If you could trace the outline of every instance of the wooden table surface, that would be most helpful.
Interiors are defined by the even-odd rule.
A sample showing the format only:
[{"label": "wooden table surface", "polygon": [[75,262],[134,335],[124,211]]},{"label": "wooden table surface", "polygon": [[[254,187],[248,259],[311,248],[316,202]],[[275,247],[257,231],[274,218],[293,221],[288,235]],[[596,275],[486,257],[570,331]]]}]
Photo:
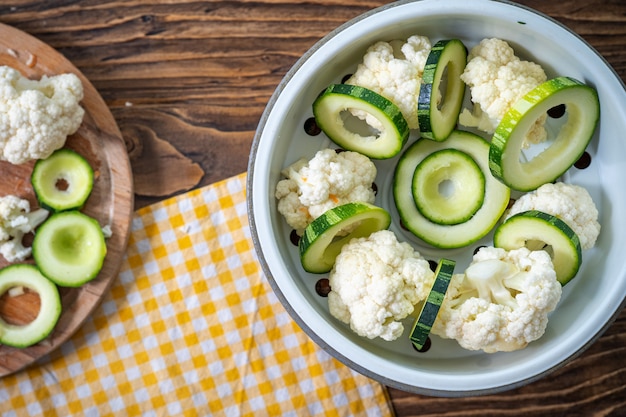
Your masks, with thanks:
[{"label": "wooden table surface", "polygon": [[[336,27],[359,14],[389,2],[381,0],[316,0],[300,2],[293,0],[222,1],[148,0],[92,0],[78,1],[56,0],[11,0],[0,3],[0,22],[19,28],[58,49],[86,75],[110,107],[126,141],[134,174],[137,208],[176,194],[226,178],[246,170],[249,150],[257,123],[274,89],[291,66],[315,42]],[[626,312],[623,312],[602,337],[577,359],[546,378],[518,389],[495,395],[462,399],[432,398],[389,389],[391,400],[398,416],[508,416],[519,413],[528,416],[626,416]],[[519,2],[550,15],[581,35],[605,57],[622,79],[626,80],[626,0],[566,0],[560,1],[524,0]]]}]

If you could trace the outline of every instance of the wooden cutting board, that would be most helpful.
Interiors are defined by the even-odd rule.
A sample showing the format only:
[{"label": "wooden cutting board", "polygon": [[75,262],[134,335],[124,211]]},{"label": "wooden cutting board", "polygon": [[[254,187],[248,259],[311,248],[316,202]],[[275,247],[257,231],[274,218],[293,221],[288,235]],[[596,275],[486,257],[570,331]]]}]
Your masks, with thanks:
[{"label": "wooden cutting board", "polygon": [[[84,98],[82,102],[85,112],[83,123],[77,132],[68,138],[66,147],[74,149],[86,158],[94,169],[96,178],[93,191],[82,211],[97,219],[102,226],[111,225],[113,236],[107,240],[107,254],[102,271],[96,279],[78,288],[59,288],[62,300],[62,314],[52,334],[45,340],[36,345],[22,349],[0,346],[0,378],[25,367],[57,348],[74,333],[99,303],[117,275],[127,244],[133,208],[133,183],[129,159],[121,133],[108,107],[91,83],[66,59],[59,52],[28,34],[0,23],[0,65],[8,65],[20,71],[29,78],[39,79],[44,74],[51,75],[71,72],[80,77],[84,88]],[[38,207],[30,182],[30,176],[33,166],[32,162],[17,166],[0,160],[0,196],[11,194],[30,200],[32,210]],[[21,296],[9,297],[7,293],[0,297],[0,318],[11,324],[23,324],[32,320],[39,313],[39,298],[36,293],[27,292]],[[9,265],[7,261],[0,255],[0,268]]]}]

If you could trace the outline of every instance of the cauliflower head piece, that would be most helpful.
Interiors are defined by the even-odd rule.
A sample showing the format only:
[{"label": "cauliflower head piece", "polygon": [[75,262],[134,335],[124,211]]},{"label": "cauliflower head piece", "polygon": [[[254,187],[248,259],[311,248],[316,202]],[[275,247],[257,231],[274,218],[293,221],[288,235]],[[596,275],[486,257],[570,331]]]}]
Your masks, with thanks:
[{"label": "cauliflower head piece", "polygon": [[582,186],[560,182],[544,184],[537,189],[521,196],[510,208],[505,215],[506,219],[518,213],[530,210],[538,210],[552,215],[564,221],[577,235],[583,250],[591,249],[595,244],[601,229],[598,219],[599,214],[594,202],[588,191]]},{"label": "cauliflower head piece", "polygon": [[[483,40],[470,51],[467,64],[461,78],[470,88],[471,99],[474,104],[472,112],[464,108],[459,118],[460,124],[470,127],[475,127],[487,133],[493,133],[508,110],[522,97],[547,79],[545,72],[541,66],[532,62],[522,60],[516,56],[514,50],[506,41],[495,38],[488,38]],[[544,142],[547,138],[547,133],[544,127],[546,116],[544,115],[537,120],[528,133],[526,139],[526,144]]]},{"label": "cauliflower head piece", "polygon": [[499,248],[485,247],[477,252],[470,265],[463,274],[454,274],[431,332],[443,338],[455,339],[462,347],[471,350],[482,350],[487,353],[502,351],[512,351],[524,348],[527,344],[540,338],[545,332],[547,326],[549,313],[555,309],[560,299],[562,291],[561,285],[557,280],[550,256],[546,251],[531,251],[525,248],[509,251]]},{"label": "cauliflower head piece", "polygon": [[32,250],[30,247],[25,247],[22,242],[24,235],[31,232],[48,217],[49,212],[44,209],[39,209],[31,212],[29,201],[13,195],[8,195],[0,198],[0,253],[8,262],[20,262],[30,257]]},{"label": "cauliflower head piece", "polygon": [[82,83],[76,75],[70,73],[51,76],[44,76],[39,80],[31,80],[23,76],[16,70],[7,66],[0,66],[0,159],[15,164],[21,164],[34,159],[44,159],[63,146],[68,136],[76,132],[81,125],[85,110],[79,105],[84,93]]},{"label": "cauliflower head piece", "polygon": [[375,199],[375,193],[372,186],[376,176],[377,170],[373,162],[365,156],[359,153],[350,151],[338,152],[332,149],[324,149],[317,152],[315,156],[309,161],[302,159],[283,170],[282,174],[286,177],[278,182],[275,192],[275,196],[278,201],[278,210],[284,217],[287,222],[300,235],[311,222],[326,211],[337,206],[351,202],[360,201],[372,204]]},{"label": "cauliflower head piece", "polygon": [[387,341],[395,340],[403,334],[404,327],[401,321],[412,313],[416,304],[426,299],[434,279],[434,274],[431,270],[428,262],[406,242],[399,242],[394,233],[388,230],[376,232],[365,238],[354,239],[344,246],[336,259],[334,267],[329,276],[331,291],[328,295],[329,310],[332,315],[350,326],[358,335],[372,339],[379,337]]},{"label": "cauliflower head piece", "polygon": [[[427,37],[415,35],[410,37],[406,41],[398,40],[388,42],[380,41],[372,45],[367,49],[362,62],[358,66],[354,74],[347,80],[346,84],[356,85],[370,89],[388,99],[399,108],[411,129],[417,129],[419,125],[417,115],[417,103],[423,71],[432,46],[430,41]],[[371,126],[375,128],[381,127],[379,122],[371,115],[353,111],[354,115],[364,120]]]}]

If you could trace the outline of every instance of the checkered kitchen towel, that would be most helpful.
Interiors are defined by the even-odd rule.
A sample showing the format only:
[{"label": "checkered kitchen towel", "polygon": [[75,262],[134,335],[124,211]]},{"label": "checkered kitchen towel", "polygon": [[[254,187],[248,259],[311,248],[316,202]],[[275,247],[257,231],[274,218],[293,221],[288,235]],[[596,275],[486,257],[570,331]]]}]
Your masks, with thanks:
[{"label": "checkered kitchen towel", "polygon": [[245,173],[227,180],[139,210],[134,217],[129,245],[119,276],[95,312],[72,338],[59,349],[25,370],[0,379],[0,416],[218,416],[392,416],[384,386],[347,368],[315,345],[293,321],[274,295],[256,260],[247,220],[245,196]]}]

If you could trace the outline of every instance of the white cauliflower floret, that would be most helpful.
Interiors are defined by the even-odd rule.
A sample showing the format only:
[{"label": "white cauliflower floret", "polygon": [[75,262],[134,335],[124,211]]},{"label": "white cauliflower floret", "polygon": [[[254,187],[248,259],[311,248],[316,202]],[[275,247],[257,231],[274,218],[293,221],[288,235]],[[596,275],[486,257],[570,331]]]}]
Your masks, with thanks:
[{"label": "white cauliflower floret", "polygon": [[44,75],[39,81],[25,78],[16,70],[7,66],[0,66],[0,160],[6,160],[13,164],[21,164],[34,159],[45,159],[65,144],[68,135],[75,133],[81,125],[85,110],[79,104],[83,97],[83,87],[79,78],[73,74],[62,74],[48,77]]},{"label": "white cauliflower floret", "polygon": [[482,350],[489,353],[522,349],[529,343],[538,339],[544,334],[548,321],[548,314],[555,309],[561,297],[562,289],[561,284],[557,281],[550,255],[544,251],[531,251],[526,248],[516,249],[508,252],[501,248],[485,247],[479,250],[464,274],[454,274],[431,332],[444,338],[456,339],[463,348],[471,350]]},{"label": "white cauliflower floret", "polygon": [[331,291],[328,296],[329,309],[332,315],[343,322],[350,325],[351,329],[359,335],[372,339],[378,337],[388,341],[396,340],[405,331],[401,321],[412,313],[415,305],[427,298],[434,279],[434,273],[430,270],[429,263],[406,242],[399,242],[393,232],[386,230],[376,232],[365,238],[353,239],[343,247],[329,276]]},{"label": "white cauliflower floret", "polygon": [[0,253],[8,262],[16,262],[25,260],[31,255],[32,249],[23,245],[22,240],[25,234],[32,232],[40,224],[47,218],[49,212],[44,209],[40,209],[30,212],[30,205],[29,201],[13,195],[8,195],[0,198]]},{"label": "white cauliflower floret", "polygon": [[[426,37],[414,35],[408,38],[405,42],[396,40],[389,42],[379,41],[368,48],[361,64],[359,64],[354,74],[347,80],[346,84],[356,85],[370,89],[388,99],[399,108],[411,129],[415,129],[419,127],[417,115],[417,103],[421,81],[426,61],[431,49],[431,41]],[[354,115],[363,119],[374,128],[380,128],[378,121],[372,116],[353,111]]]},{"label": "white cauliflower floret", "polygon": [[598,220],[598,211],[588,191],[583,186],[558,182],[544,184],[537,189],[520,197],[505,214],[505,219],[521,212],[536,210],[555,216],[565,222],[578,236],[582,249],[586,250],[593,247],[599,235],[601,226]]},{"label": "white cauliflower floret", "polygon": [[375,193],[372,186],[377,173],[376,167],[370,159],[360,153],[348,151],[338,152],[332,149],[324,149],[317,152],[315,156],[309,161],[302,159],[293,164],[282,172],[286,178],[278,182],[276,189],[275,196],[278,200],[278,210],[284,217],[287,222],[301,236],[306,227],[316,218],[328,210],[337,206],[351,202],[362,202],[373,203],[375,199]]},{"label": "white cauliflower floret", "polygon": [[[460,125],[475,127],[490,134],[494,132],[496,128],[508,110],[522,97],[547,79],[545,72],[540,65],[529,61],[522,61],[506,41],[493,38],[483,40],[470,51],[467,64],[461,78],[470,88],[471,99],[474,104],[472,113],[467,109],[463,110],[459,118]],[[527,134],[526,143],[539,143],[547,139],[547,133],[544,127],[546,114],[538,119]]]}]

